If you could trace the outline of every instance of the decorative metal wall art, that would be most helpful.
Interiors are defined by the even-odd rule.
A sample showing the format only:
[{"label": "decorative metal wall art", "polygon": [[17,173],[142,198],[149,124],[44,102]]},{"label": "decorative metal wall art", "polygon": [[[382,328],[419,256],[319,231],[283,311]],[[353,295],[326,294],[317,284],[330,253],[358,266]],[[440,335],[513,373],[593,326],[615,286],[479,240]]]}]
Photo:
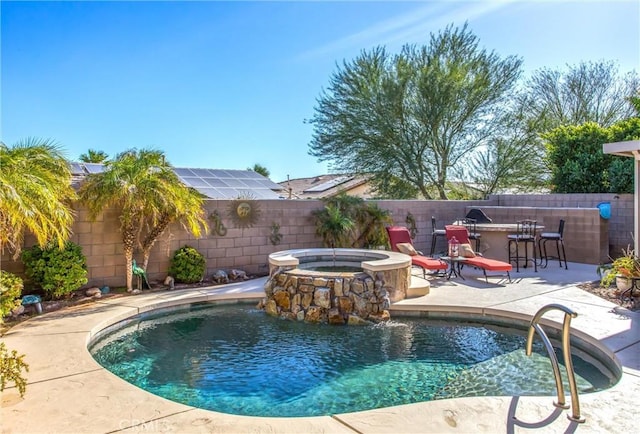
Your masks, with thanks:
[{"label": "decorative metal wall art", "polygon": [[408,226],[412,240],[413,238],[414,240],[418,232],[415,219],[411,212],[408,212],[405,221]]},{"label": "decorative metal wall art", "polygon": [[280,244],[283,236],[280,232],[280,225],[274,221],[271,226],[271,233],[269,238],[271,243],[271,244],[275,246]]},{"label": "decorative metal wall art", "polygon": [[225,236],[227,233],[227,229],[222,222],[221,216],[216,209],[209,216],[209,218],[212,222],[212,230],[215,235],[221,236]]},{"label": "decorative metal wall art", "polygon": [[236,227],[245,228],[251,227],[257,223],[260,217],[261,212],[259,203],[251,198],[238,198],[238,199],[231,201],[229,205],[229,216]]}]

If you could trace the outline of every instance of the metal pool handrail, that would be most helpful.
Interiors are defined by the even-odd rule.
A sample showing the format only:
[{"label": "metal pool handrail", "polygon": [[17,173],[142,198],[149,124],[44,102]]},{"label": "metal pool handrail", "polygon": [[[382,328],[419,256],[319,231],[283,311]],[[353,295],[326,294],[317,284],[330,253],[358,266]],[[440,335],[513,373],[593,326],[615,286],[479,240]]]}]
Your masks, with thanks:
[{"label": "metal pool handrail", "polygon": [[571,354],[570,343],[570,326],[571,318],[576,318],[578,314],[565,306],[557,304],[549,304],[539,309],[531,321],[530,324],[526,346],[526,356],[532,355],[532,348],[534,333],[538,333],[550,357],[556,385],[558,401],[553,403],[558,408],[568,409],[569,405],[566,404],[564,391],[558,361],[552,345],[546,334],[539,324],[540,320],[545,313],[551,310],[559,310],[565,312],[562,333],[562,346],[569,384],[570,387],[572,414],[566,416],[571,420],[580,423],[585,422],[585,418],[581,418],[579,400]]}]

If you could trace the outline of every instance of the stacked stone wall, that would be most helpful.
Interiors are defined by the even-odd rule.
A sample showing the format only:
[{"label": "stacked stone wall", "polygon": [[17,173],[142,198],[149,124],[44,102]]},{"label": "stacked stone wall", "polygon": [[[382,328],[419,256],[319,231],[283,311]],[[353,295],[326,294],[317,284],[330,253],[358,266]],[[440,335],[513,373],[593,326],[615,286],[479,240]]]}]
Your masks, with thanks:
[{"label": "stacked stone wall", "polygon": [[266,298],[259,305],[267,314],[285,319],[316,323],[325,323],[335,325],[358,325],[385,321],[389,319],[390,298],[384,282],[384,273],[372,273],[373,275],[363,272],[330,277],[313,276],[301,270],[279,268],[270,276],[265,285]]}]

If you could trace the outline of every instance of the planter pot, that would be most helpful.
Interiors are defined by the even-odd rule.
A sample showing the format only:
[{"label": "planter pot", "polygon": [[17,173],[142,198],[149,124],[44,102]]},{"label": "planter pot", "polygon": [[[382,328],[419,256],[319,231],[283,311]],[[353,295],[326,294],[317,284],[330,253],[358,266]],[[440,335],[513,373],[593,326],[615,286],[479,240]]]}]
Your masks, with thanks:
[{"label": "planter pot", "polygon": [[616,276],[616,286],[618,291],[618,295],[630,289],[632,284],[632,280],[624,276]]}]

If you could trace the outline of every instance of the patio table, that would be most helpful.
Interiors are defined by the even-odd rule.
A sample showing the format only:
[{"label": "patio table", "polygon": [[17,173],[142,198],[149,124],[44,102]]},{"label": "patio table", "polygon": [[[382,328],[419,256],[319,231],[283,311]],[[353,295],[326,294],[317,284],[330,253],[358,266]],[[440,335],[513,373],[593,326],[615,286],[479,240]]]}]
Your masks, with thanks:
[{"label": "patio table", "polygon": [[450,280],[452,275],[454,275],[464,280],[465,280],[461,273],[461,267],[468,258],[461,256],[453,257],[447,256],[443,256],[439,258],[445,262],[449,265],[449,270],[447,276],[447,280]]}]

